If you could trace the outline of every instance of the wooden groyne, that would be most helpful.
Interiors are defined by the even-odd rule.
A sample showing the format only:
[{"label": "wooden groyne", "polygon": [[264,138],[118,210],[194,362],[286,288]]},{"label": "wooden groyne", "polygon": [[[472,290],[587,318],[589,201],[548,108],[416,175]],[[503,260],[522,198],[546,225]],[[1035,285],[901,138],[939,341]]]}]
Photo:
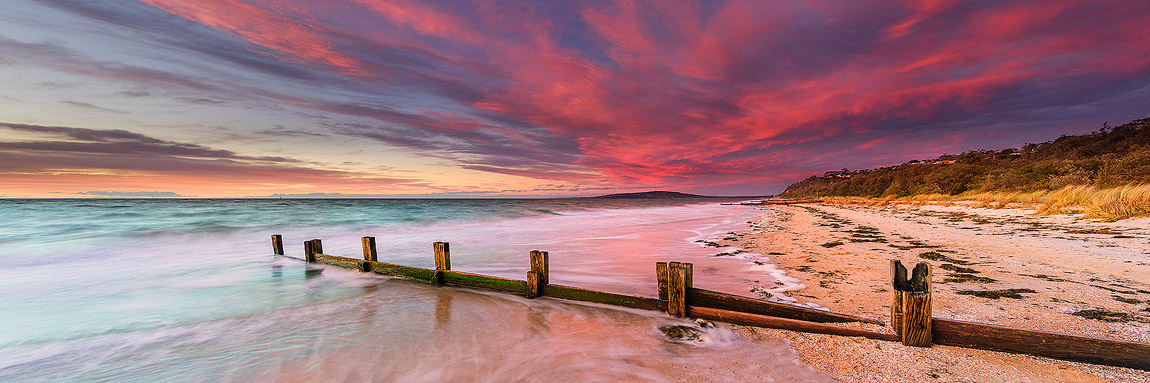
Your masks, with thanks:
[{"label": "wooden groyne", "polygon": [[[549,283],[548,252],[535,250],[528,253],[530,267],[523,280],[512,279],[451,270],[450,249],[448,242],[436,242],[432,245],[436,268],[429,269],[379,262],[374,237],[362,237],[363,259],[324,254],[320,239],[304,241],[304,261],[383,275],[424,281],[434,285],[492,290],[534,298],[542,297],[665,312],[674,317],[691,317],[743,325],[899,342],[907,346],[928,347],[935,344],[1033,355],[1073,361],[1132,368],[1150,371],[1150,344],[1094,337],[1039,331],[931,317],[931,269],[928,263],[919,263],[910,274],[899,261],[891,261],[891,324],[894,334],[840,326],[833,323],[856,322],[886,325],[879,320],[751,298],[693,287],[693,264],[677,262],[657,262],[655,268],[658,285],[657,298],[621,294]],[[271,235],[274,256],[298,259],[284,255],[282,235]]]}]

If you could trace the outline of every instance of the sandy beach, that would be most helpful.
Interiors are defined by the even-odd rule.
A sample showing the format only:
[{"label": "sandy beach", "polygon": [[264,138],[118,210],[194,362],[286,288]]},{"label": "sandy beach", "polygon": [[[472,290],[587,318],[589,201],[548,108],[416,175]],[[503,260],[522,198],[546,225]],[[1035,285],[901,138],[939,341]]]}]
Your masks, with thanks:
[{"label": "sandy beach", "polygon": [[[945,318],[1150,343],[1150,219],[1142,218],[1109,223],[1082,219],[1070,215],[1038,216],[1024,209],[986,209],[964,204],[867,206],[860,204],[814,204],[770,207],[763,224],[720,242],[767,256],[790,276],[801,279],[807,288],[788,294],[800,303],[814,303],[841,312],[889,321],[889,259],[898,259],[909,265],[922,261],[930,262],[934,269],[934,317]],[[901,382],[924,381],[959,382],[1150,382],[1150,372],[1062,361],[1037,357],[944,346],[913,348],[896,343],[777,330],[740,327],[736,330],[749,339],[782,337],[788,341],[803,361],[845,382]]]}]

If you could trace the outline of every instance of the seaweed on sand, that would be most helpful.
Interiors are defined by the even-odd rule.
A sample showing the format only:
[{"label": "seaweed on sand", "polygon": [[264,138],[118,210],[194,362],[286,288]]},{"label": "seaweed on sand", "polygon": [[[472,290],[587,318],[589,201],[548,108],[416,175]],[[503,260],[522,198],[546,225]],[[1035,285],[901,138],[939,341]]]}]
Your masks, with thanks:
[{"label": "seaweed on sand", "polygon": [[925,259],[944,262],[947,262],[960,265],[969,265],[972,263],[970,262],[949,257],[948,257],[938,252],[933,251],[929,252],[926,252],[919,254],[919,257]]},{"label": "seaweed on sand", "polygon": [[1109,311],[1098,309],[1089,309],[1087,310],[1082,310],[1072,313],[1071,315],[1079,316],[1084,318],[1108,322],[1127,322],[1135,319],[1133,316],[1127,313]]},{"label": "seaweed on sand", "polygon": [[844,243],[841,241],[836,241],[833,241],[821,244],[819,245],[825,248],[831,248],[843,245]]},{"label": "seaweed on sand", "polygon": [[983,298],[994,299],[1004,298],[1021,299],[1025,297],[1020,293],[1036,293],[1036,290],[1026,289],[1005,289],[1003,290],[967,290],[957,291],[956,293],[960,295],[969,295]]}]

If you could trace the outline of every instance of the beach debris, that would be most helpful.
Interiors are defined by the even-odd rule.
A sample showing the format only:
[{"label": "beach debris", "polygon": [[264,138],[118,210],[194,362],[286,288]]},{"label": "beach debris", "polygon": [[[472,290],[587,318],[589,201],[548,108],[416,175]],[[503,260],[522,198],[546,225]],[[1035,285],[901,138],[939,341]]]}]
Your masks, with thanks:
[{"label": "beach debris", "polygon": [[[1127,298],[1119,296],[1113,296],[1114,299],[1120,302],[1131,304],[1140,304],[1144,302],[1142,301],[1137,299]],[[1145,302],[1150,304],[1150,301]]]},{"label": "beach debris", "polygon": [[[889,246],[900,250],[908,250],[920,248],[939,248],[942,246],[934,245],[930,245],[924,242],[919,240],[914,240],[909,240],[907,245],[888,244]],[[905,239],[911,239],[908,237],[899,236]]]},{"label": "beach debris", "polygon": [[945,262],[961,265],[969,265],[973,263],[966,261],[945,256],[939,252],[933,251],[918,254],[920,258],[936,261]]},{"label": "beach debris", "polygon": [[701,328],[684,325],[674,325],[670,326],[664,326],[657,328],[663,333],[664,337],[668,342],[677,343],[684,343],[700,345],[705,344],[707,339],[705,332]]},{"label": "beach debris", "polygon": [[1046,280],[1053,282],[1059,282],[1080,283],[1073,281],[1067,279],[1055,277],[1043,274],[1020,274],[1018,275],[1029,277]]},{"label": "beach debris", "polygon": [[1127,322],[1135,319],[1133,316],[1127,313],[1110,311],[1098,309],[1088,309],[1086,310],[1081,310],[1070,314],[1072,315],[1079,316],[1084,318],[1108,322]]},{"label": "beach debris", "polygon": [[852,230],[845,231],[853,234],[847,239],[851,242],[872,242],[885,243],[888,241],[876,227],[861,225]]},{"label": "beach debris", "polygon": [[843,245],[844,243],[841,241],[836,241],[833,241],[821,244],[819,245],[825,248],[831,248]]},{"label": "beach debris", "polygon": [[974,275],[980,272],[972,268],[963,267],[948,263],[944,263],[939,267],[952,272],[944,280],[944,282],[951,282],[962,283],[966,282],[985,283],[993,283],[998,281],[988,277]]},{"label": "beach debris", "polygon": [[736,248],[730,248],[732,249],[722,251],[715,254],[714,256],[719,257],[728,256],[732,256],[747,252],[748,251],[742,249]]},{"label": "beach debris", "polygon": [[945,270],[951,271],[956,273],[960,273],[973,274],[979,273],[977,270],[970,268],[963,267],[948,263],[941,264],[939,267]]},{"label": "beach debris", "polygon": [[967,282],[982,283],[994,283],[998,281],[992,278],[980,276],[968,273],[953,273],[946,276],[943,282],[963,283]]},{"label": "beach debris", "polygon": [[1036,293],[1035,290],[1022,288],[1024,289],[983,290],[967,290],[957,291],[956,294],[963,295],[969,295],[982,298],[995,299],[1003,298],[1020,299],[1025,297],[1021,293]]},{"label": "beach debris", "polygon": [[1069,234],[1088,234],[1111,235],[1118,235],[1122,233],[1108,228],[1102,228],[1100,229],[1088,229],[1070,230],[1066,232]]}]

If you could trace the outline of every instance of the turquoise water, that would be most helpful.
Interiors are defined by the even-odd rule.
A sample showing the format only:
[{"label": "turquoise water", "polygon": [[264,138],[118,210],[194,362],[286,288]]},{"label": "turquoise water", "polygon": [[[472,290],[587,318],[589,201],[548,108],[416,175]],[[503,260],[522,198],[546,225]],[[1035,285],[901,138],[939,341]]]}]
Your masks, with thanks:
[{"label": "turquoise water", "polygon": [[[5,324],[0,332],[0,381],[482,381],[627,379],[641,381],[678,380],[683,373],[667,366],[676,361],[723,367],[722,363],[760,363],[778,376],[816,376],[794,362],[784,346],[752,349],[729,333],[716,330],[713,342],[701,347],[664,342],[655,328],[678,321],[660,314],[580,305],[431,286],[350,271],[310,266],[294,260],[271,257],[270,234],[283,234],[288,255],[302,256],[302,241],[321,237],[327,254],[360,257],[360,236],[375,235],[381,261],[431,268],[431,242],[450,241],[453,269],[522,279],[528,267],[527,253],[534,249],[550,251],[552,282],[648,296],[654,296],[654,262],[665,260],[693,261],[710,271],[696,276],[696,285],[740,293],[770,279],[747,271],[746,262],[720,258],[694,241],[741,229],[762,213],[752,208],[720,205],[714,201],[605,200],[0,200],[0,292],[0,308]],[[717,352],[725,362],[714,361]]]}]

